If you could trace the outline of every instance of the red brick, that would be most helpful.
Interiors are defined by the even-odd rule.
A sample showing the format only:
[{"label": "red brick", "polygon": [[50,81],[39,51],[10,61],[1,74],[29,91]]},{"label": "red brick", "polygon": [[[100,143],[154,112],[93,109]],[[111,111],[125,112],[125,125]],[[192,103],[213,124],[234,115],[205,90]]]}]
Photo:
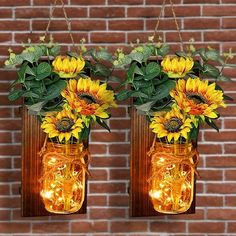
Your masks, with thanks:
[{"label": "red brick", "polygon": [[29,233],[30,231],[30,223],[17,223],[13,222],[9,223],[5,223],[1,222],[0,227],[0,233],[10,234],[15,233]]},{"label": "red brick", "polygon": [[91,175],[90,179],[93,181],[107,180],[109,178],[107,177],[108,175],[106,170],[97,169],[93,169],[91,170],[90,171]]},{"label": "red brick", "polygon": [[129,179],[129,169],[110,169],[109,179],[114,180]]},{"label": "red brick", "polygon": [[48,18],[49,16],[49,9],[47,8],[16,8],[15,13],[15,17],[18,18]]},{"label": "red brick", "polygon": [[67,222],[50,222],[48,223],[34,223],[33,225],[32,232],[35,233],[53,233],[57,232],[64,233],[69,232],[69,223]]},{"label": "red brick", "polygon": [[184,29],[218,29],[220,26],[220,19],[185,19],[184,22]]},{"label": "red brick", "polygon": [[124,119],[120,120],[121,119],[117,120],[110,120],[110,128],[113,129],[120,129],[118,130],[123,129],[129,129],[131,126],[130,119]]},{"label": "red brick", "polygon": [[234,144],[225,144],[225,153],[236,154],[236,145]]},{"label": "red brick", "polygon": [[125,218],[126,214],[126,209],[122,208],[105,208],[107,209],[101,208],[93,208],[93,211],[90,212],[90,219],[110,219]]},{"label": "red brick", "polygon": [[221,168],[234,167],[236,166],[236,157],[230,157],[214,156],[210,156],[212,157],[207,157],[206,160],[206,166],[209,167],[217,167]]},{"label": "red brick", "polygon": [[8,30],[14,31],[25,30],[29,30],[29,22],[27,21],[3,21],[5,22],[0,22],[0,31],[10,31]]},{"label": "red brick", "polygon": [[235,18],[223,18],[222,21],[222,27],[227,29],[231,28],[229,29],[235,29],[236,27]]},{"label": "red brick", "polygon": [[1,184],[0,187],[0,195],[9,195],[10,193],[10,188],[8,184]]},{"label": "red brick", "polygon": [[224,223],[220,222],[198,222],[197,224],[195,223],[189,223],[188,228],[189,226],[189,232],[192,233],[223,233],[224,231]]},{"label": "red brick", "polygon": [[153,222],[150,224],[150,228],[152,232],[166,232],[168,228],[168,232],[172,233],[176,232],[180,233],[181,232],[185,232],[186,224],[183,222]]},{"label": "red brick", "polygon": [[[33,5],[38,5],[47,6],[51,4],[52,2],[52,0],[33,0]],[[64,4],[68,4],[68,0],[63,0]]]},{"label": "red brick", "polygon": [[16,120],[10,119],[12,120],[1,120],[0,127],[1,130],[20,130],[21,128],[21,120]]},{"label": "red brick", "polygon": [[12,35],[9,33],[1,33],[0,36],[0,41],[1,43],[8,42],[12,40]]},{"label": "red brick", "polygon": [[10,9],[0,9],[0,18],[11,18],[12,16],[12,10]]},{"label": "red brick", "polygon": [[89,190],[90,193],[125,193],[126,191],[126,187],[125,183],[114,183],[110,182],[112,183],[99,183],[101,184],[95,183],[90,183]]},{"label": "red brick", "polygon": [[129,203],[129,199],[128,195],[112,195],[110,196],[109,197],[109,206],[113,206],[116,207],[121,206],[125,206],[127,207]]},{"label": "red brick", "polygon": [[90,196],[92,195],[88,196],[88,205],[91,206],[106,206],[107,204],[107,197],[106,195],[102,196],[98,195],[99,196],[94,195],[96,196]]},{"label": "red brick", "polygon": [[11,133],[9,132],[0,132],[0,143],[11,143],[12,142]]},{"label": "red brick", "polygon": [[234,6],[203,6],[203,15],[206,16],[235,16],[236,12],[236,7]]},{"label": "red brick", "polygon": [[[21,210],[19,209],[15,209],[17,210],[12,210],[12,220],[17,221],[29,221],[27,222],[32,221],[42,221],[49,220],[49,217],[45,216],[39,217],[41,216],[33,217],[22,217],[21,212]],[[63,216],[61,215],[60,215],[61,217]]]},{"label": "red brick", "polygon": [[203,4],[219,4],[220,0],[183,0],[184,2],[184,4],[194,4],[198,3]]},{"label": "red brick", "polygon": [[81,20],[77,21],[72,21],[71,27],[73,29],[71,30],[88,31],[93,31],[106,30],[106,22],[103,20]]},{"label": "red brick", "polygon": [[5,182],[9,182],[20,181],[20,177],[21,175],[20,171],[14,170],[15,171],[11,170],[10,171],[8,170],[4,170],[6,171],[1,171],[0,173],[0,177],[1,181]]},{"label": "red brick", "polygon": [[143,0],[121,0],[123,1],[117,0],[108,0],[108,4],[111,5],[136,5],[143,4]]},{"label": "red brick", "polygon": [[[87,11],[88,11],[87,8],[83,7],[82,8],[77,6],[78,7],[67,7],[65,8],[67,16],[69,17],[67,18],[84,18],[88,16]],[[59,7],[55,9],[54,14],[53,12],[54,17],[57,17],[64,18],[64,13],[62,8],[60,7]]]},{"label": "red brick", "polygon": [[198,145],[198,150],[200,154],[218,154],[222,153],[222,149],[221,145],[209,144],[202,144],[202,143]]},{"label": "red brick", "polygon": [[12,116],[12,110],[9,108],[0,108],[0,117],[3,118],[8,118]]},{"label": "red brick", "polygon": [[0,155],[19,155],[21,151],[21,147],[18,145],[1,145],[0,148]]},{"label": "red brick", "polygon": [[207,184],[207,193],[211,193],[224,194],[231,194],[236,193],[236,185],[232,183],[223,183],[225,184],[219,183],[211,183]]},{"label": "red brick", "polygon": [[30,5],[30,0],[16,0],[18,1],[12,0],[1,0],[1,7],[6,6],[14,6],[12,7],[17,6],[26,5]]},{"label": "red brick", "polygon": [[[52,31],[59,31],[68,30],[67,25],[65,21],[57,20],[59,21],[53,21],[51,22],[49,30]],[[39,20],[34,20],[32,23],[32,28],[34,31],[38,30],[42,30],[44,31],[46,29],[48,22],[49,21]]]},{"label": "red brick", "polygon": [[223,178],[223,174],[222,170],[213,170],[206,169],[202,170],[199,170],[199,174],[200,174],[202,180],[207,181],[216,180],[214,181],[218,180],[222,180]]},{"label": "red brick", "polygon": [[72,222],[71,225],[71,232],[74,233],[94,233],[103,232],[107,232],[108,228],[108,222],[106,221],[98,221],[88,222],[84,222],[80,221],[82,222]]},{"label": "red brick", "polygon": [[119,107],[115,109],[112,109],[111,114],[112,117],[126,117],[127,115],[127,109],[124,107]]},{"label": "red brick", "polygon": [[204,136],[206,141],[214,141],[218,142],[231,141],[235,141],[236,133],[236,131],[222,131],[216,134],[216,132],[205,132]]},{"label": "red brick", "polygon": [[219,209],[208,209],[208,213],[207,215],[208,219],[221,220],[235,220],[236,218],[236,209],[226,209],[222,208],[219,212]]},{"label": "red brick", "polygon": [[115,20],[111,21],[111,19],[108,23],[108,26],[109,30],[125,30],[123,31],[128,30],[143,30],[144,28],[144,24],[143,20]]},{"label": "red brick", "polygon": [[129,7],[127,13],[128,17],[157,17],[159,13],[160,9],[159,7],[154,7],[156,8],[150,7]]},{"label": "red brick", "polygon": [[230,206],[235,207],[236,197],[236,196],[225,196],[225,204],[226,206]]},{"label": "red brick", "polygon": [[234,222],[229,222],[228,225],[228,232],[231,233],[231,232],[234,233],[236,232],[236,223]]},{"label": "red brick", "polygon": [[11,158],[5,158],[1,157],[0,165],[0,169],[7,169],[11,168]]},{"label": "red brick", "polygon": [[[20,206],[20,197],[1,197],[0,200],[0,208],[19,208]],[[0,232],[1,234],[1,229]]]},{"label": "red brick", "polygon": [[92,32],[91,35],[91,42],[94,43],[118,43],[125,42],[125,35],[124,33],[112,32],[109,33],[105,32]]},{"label": "red brick", "polygon": [[[146,0],[146,4],[149,5],[149,4],[152,5],[159,5],[163,3],[163,0]],[[174,4],[175,3],[176,4],[180,4],[181,2],[181,0],[175,0]]]},{"label": "red brick", "polygon": [[111,232],[113,233],[120,232],[118,233],[127,232],[143,232],[147,231],[147,222],[143,221],[114,221],[112,222],[111,223]]},{"label": "red brick", "polygon": [[80,5],[103,5],[105,4],[105,0],[71,0],[71,4]]},{"label": "red brick", "polygon": [[236,180],[236,173],[235,175],[236,171],[236,170],[226,170],[225,173],[226,180]]},{"label": "red brick", "polygon": [[122,167],[126,166],[127,162],[125,157],[115,156],[111,157],[97,157],[92,159],[91,166],[96,167]]},{"label": "red brick", "polygon": [[218,206],[220,206],[218,207],[223,206],[223,197],[207,195],[203,196],[197,196],[196,201],[196,205],[200,207],[205,207]]},{"label": "red brick", "polygon": [[125,11],[124,7],[93,7],[91,8],[90,9],[90,17],[99,18],[113,18],[124,17],[125,15]]},{"label": "red brick", "polygon": [[117,132],[92,132],[91,135],[91,141],[94,142],[120,142],[125,141],[125,136],[126,136],[124,132],[121,133]]},{"label": "red brick", "polygon": [[[161,19],[159,23],[158,29],[161,30],[176,30],[176,26],[174,21],[172,20],[174,19]],[[155,27],[157,23],[157,22],[156,18],[155,20],[151,19],[147,19],[146,22],[146,27],[149,31],[150,30],[154,31]],[[180,20],[177,20],[178,24],[182,23],[180,21]]]},{"label": "red brick", "polygon": [[130,145],[128,144],[110,144],[109,147],[109,153],[112,154],[116,155],[123,154],[129,154],[130,152]]},{"label": "red brick", "polygon": [[[183,41],[185,41],[187,42],[191,39],[189,38],[193,38],[197,41],[201,41],[201,33],[199,32],[183,32],[181,33],[182,37]],[[166,40],[169,42],[179,42],[180,40],[177,32],[166,32]]]},{"label": "red brick", "polygon": [[107,150],[105,143],[104,145],[94,144],[90,144],[89,146],[89,150],[92,155],[95,154],[105,154],[106,152],[106,148]]},{"label": "red brick", "polygon": [[11,217],[11,211],[7,210],[0,210],[0,220],[3,221],[10,221]]}]

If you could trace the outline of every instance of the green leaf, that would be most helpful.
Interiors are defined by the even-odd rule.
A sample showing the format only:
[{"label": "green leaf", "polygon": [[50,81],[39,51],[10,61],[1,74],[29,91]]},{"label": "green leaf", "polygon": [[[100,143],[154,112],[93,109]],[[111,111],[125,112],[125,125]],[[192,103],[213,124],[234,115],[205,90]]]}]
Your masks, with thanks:
[{"label": "green leaf", "polygon": [[205,54],[206,59],[209,60],[218,61],[220,57],[220,53],[216,50],[208,50],[210,51],[206,51]]},{"label": "green leaf", "polygon": [[54,46],[50,49],[49,50],[49,54],[53,56],[57,56],[60,52],[61,48],[60,45],[56,45]]},{"label": "green leaf", "polygon": [[156,90],[155,100],[157,101],[169,96],[170,91],[175,88],[176,84],[176,82],[172,80],[167,80],[166,82],[158,86]]},{"label": "green leaf", "polygon": [[147,65],[146,70],[146,75],[151,74],[156,74],[156,76],[159,75],[159,74],[161,70],[161,68],[159,64],[155,62],[151,62]]},{"label": "green leaf", "polygon": [[87,140],[89,136],[90,132],[90,127],[84,127],[81,132],[79,138],[80,136],[80,141]]},{"label": "green leaf", "polygon": [[157,49],[157,53],[163,57],[167,55],[169,53],[170,47],[168,44],[164,44],[159,48]]},{"label": "green leaf", "polygon": [[120,78],[116,76],[109,76],[108,79],[109,82],[113,82],[118,83],[120,82]]},{"label": "green leaf", "polygon": [[139,52],[133,52],[129,54],[131,55],[130,56],[133,61],[136,61],[141,64],[143,59],[143,53]]},{"label": "green leaf", "polygon": [[215,77],[215,78],[219,76],[220,74],[220,73],[219,69],[212,65],[207,63],[206,62],[203,66],[203,74],[209,76]]},{"label": "green leaf", "polygon": [[208,125],[218,131],[216,132],[219,132],[219,129],[212,119],[206,118],[205,120]]},{"label": "green leaf", "polygon": [[231,78],[230,78],[226,76],[221,76],[223,75],[217,77],[218,82],[219,81],[230,82],[232,82]]},{"label": "green leaf", "polygon": [[96,120],[99,125],[104,128],[110,132],[111,132],[109,127],[105,121],[99,118],[96,119]]},{"label": "green leaf", "polygon": [[141,105],[135,105],[136,109],[145,113],[149,112],[151,109],[151,108],[155,103],[155,101],[151,101],[146,103],[145,103]]},{"label": "green leaf", "polygon": [[144,75],[144,71],[141,69],[136,65],[136,67],[134,69],[134,74],[143,75]]},{"label": "green leaf", "polygon": [[116,95],[116,98],[118,101],[122,101],[128,99],[130,96],[130,91],[125,89],[121,91]]},{"label": "green leaf", "polygon": [[149,81],[141,80],[136,80],[132,83],[134,83],[134,87],[137,89],[142,88],[149,87],[153,84]]},{"label": "green leaf", "polygon": [[111,54],[107,51],[104,49],[100,51],[97,51],[96,56],[98,60],[111,61],[112,59],[112,54]]},{"label": "green leaf", "polygon": [[46,62],[43,62],[38,65],[36,70],[37,74],[38,75],[42,74],[46,75],[47,73],[47,76],[46,77],[51,74],[52,70],[51,66],[50,64]]},{"label": "green leaf", "polygon": [[27,62],[24,62],[21,67],[19,71],[17,72],[18,76],[18,83],[24,83],[25,79],[25,75],[27,66]]},{"label": "green leaf", "polygon": [[42,110],[42,108],[45,103],[45,101],[41,101],[43,102],[39,102],[32,105],[26,105],[27,109],[28,107],[29,113],[29,114],[34,115],[39,115],[41,110]]},{"label": "green leaf", "polygon": [[37,98],[37,99],[41,98],[40,94],[36,93],[32,91],[25,91],[23,95],[21,96],[31,98]]},{"label": "green leaf", "polygon": [[27,74],[31,75],[36,76],[36,72],[34,68],[32,68],[27,65],[25,72]]},{"label": "green leaf", "polygon": [[224,96],[223,94],[224,100],[233,101],[235,100],[233,98],[229,96],[224,94]]},{"label": "green leaf", "polygon": [[35,58],[34,53],[30,52],[24,52],[21,54],[21,58],[25,61],[27,61],[31,63],[32,64],[33,63]]},{"label": "green leaf", "polygon": [[144,93],[140,91],[131,91],[129,94],[130,97],[135,97],[148,98],[149,96]]},{"label": "green leaf", "polygon": [[110,74],[110,70],[105,66],[103,64],[97,63],[95,66],[94,70],[94,74],[99,76],[108,77]]},{"label": "green leaf", "polygon": [[53,85],[48,86],[47,93],[47,94],[44,98],[44,100],[51,100],[55,98],[60,96],[61,91],[66,88],[67,84],[66,81],[62,80],[61,80],[57,81],[58,82],[51,84]]},{"label": "green leaf", "polygon": [[175,54],[180,57],[187,57],[187,54],[185,52],[181,51],[177,52]]},{"label": "green leaf", "polygon": [[25,82],[26,88],[30,88],[41,87],[42,85],[42,83],[40,81],[30,80]]},{"label": "green leaf", "polygon": [[24,93],[24,91],[22,90],[15,89],[13,90],[9,93],[8,98],[10,101],[14,101],[20,98]]}]

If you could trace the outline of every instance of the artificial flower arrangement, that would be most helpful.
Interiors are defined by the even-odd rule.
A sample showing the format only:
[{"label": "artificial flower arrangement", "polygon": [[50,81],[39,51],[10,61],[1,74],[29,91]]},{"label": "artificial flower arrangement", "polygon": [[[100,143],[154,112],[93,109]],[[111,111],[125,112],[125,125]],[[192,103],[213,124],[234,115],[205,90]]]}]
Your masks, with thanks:
[{"label": "artificial flower arrangement", "polygon": [[117,68],[124,68],[126,71],[126,79],[120,84],[120,91],[117,95],[117,100],[124,100],[128,98],[133,98],[133,103],[137,110],[141,114],[146,115],[155,138],[152,146],[147,154],[150,158],[151,165],[149,183],[149,194],[155,210],[160,213],[175,214],[186,212],[190,207],[193,201],[194,193],[194,181],[198,161],[197,142],[198,134],[200,125],[205,123],[219,131],[215,122],[220,116],[218,108],[226,107],[225,100],[231,100],[216,82],[221,81],[231,81],[223,73],[224,66],[228,66],[227,61],[233,57],[231,51],[223,56],[218,51],[211,48],[206,49],[204,48],[197,49],[191,44],[187,47],[187,51],[175,52],[173,56],[170,53],[170,45],[161,42],[153,43],[151,36],[151,41],[145,44],[134,46],[131,52],[126,55],[121,49],[117,50],[116,57],[114,64]]},{"label": "artificial flower arrangement", "polygon": [[80,53],[70,52],[65,55],[60,55],[60,46],[51,42],[47,44],[43,42],[35,45],[31,44],[27,45],[21,53],[16,54],[11,51],[9,58],[4,64],[9,68],[18,68],[17,73],[18,77],[12,85],[12,89],[8,97],[12,101],[24,97],[24,103],[30,114],[37,115],[41,122],[41,128],[48,135],[40,153],[42,157],[43,169],[43,173],[40,180],[41,184],[41,193],[46,210],[53,213],[64,214],[76,212],[80,209],[84,201],[86,172],[88,172],[89,153],[85,145],[89,135],[92,123],[97,123],[109,130],[106,121],[110,116],[109,109],[116,106],[113,90],[108,86],[107,82],[115,78],[112,74],[112,55],[103,48],[87,50],[83,44],[80,49]]}]

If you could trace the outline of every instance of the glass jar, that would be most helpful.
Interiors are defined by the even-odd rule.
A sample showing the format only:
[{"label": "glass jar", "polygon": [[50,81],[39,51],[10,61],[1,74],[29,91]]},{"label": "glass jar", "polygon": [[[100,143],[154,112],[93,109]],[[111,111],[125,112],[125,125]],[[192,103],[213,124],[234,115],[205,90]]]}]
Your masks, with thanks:
[{"label": "glass jar", "polygon": [[82,143],[76,144],[58,144],[51,142],[47,142],[46,149],[43,155],[43,171],[41,181],[41,193],[46,210],[52,213],[63,214],[68,214],[76,212],[80,209],[82,205],[84,200],[85,190],[86,168],[83,152],[84,152],[84,146]]},{"label": "glass jar", "polygon": [[193,199],[194,192],[194,188],[195,166],[194,159],[197,154],[196,150],[191,143],[185,144],[168,144],[164,143],[156,142],[154,149],[152,152],[151,169],[151,176],[149,182],[149,195],[153,204],[154,209],[158,212],[162,213],[171,214],[176,214],[186,212],[190,207],[192,203]]}]

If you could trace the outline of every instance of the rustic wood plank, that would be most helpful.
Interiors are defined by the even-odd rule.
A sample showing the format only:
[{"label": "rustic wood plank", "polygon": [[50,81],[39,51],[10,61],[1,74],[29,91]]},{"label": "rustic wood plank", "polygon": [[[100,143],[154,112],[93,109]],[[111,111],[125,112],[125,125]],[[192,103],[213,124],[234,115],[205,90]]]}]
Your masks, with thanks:
[{"label": "rustic wood plank", "polygon": [[[39,157],[38,153],[42,146],[45,139],[45,135],[42,131],[40,127],[40,123],[36,116],[29,115],[27,109],[23,107],[22,116],[22,179],[21,190],[22,216],[27,217],[38,216],[57,215],[48,212],[45,210],[44,205],[42,199],[40,195],[40,188],[39,179],[41,175],[42,167],[42,158]],[[82,214],[86,213],[87,199],[87,179],[86,181],[85,198],[82,206],[80,210],[76,213]],[[88,146],[88,142],[84,145]]]},{"label": "rustic wood plank", "polygon": [[[153,216],[164,215],[155,211],[152,204],[151,200],[148,194],[148,183],[147,181],[149,176],[151,164],[151,158],[147,156],[147,151],[149,151],[153,141],[154,135],[149,128],[148,122],[145,116],[138,114],[135,108],[132,107],[130,110],[131,120],[131,149],[130,172],[130,216],[137,217]],[[190,214],[195,213],[195,200],[196,190],[194,193],[194,198],[191,206],[189,210],[182,214]]]}]

